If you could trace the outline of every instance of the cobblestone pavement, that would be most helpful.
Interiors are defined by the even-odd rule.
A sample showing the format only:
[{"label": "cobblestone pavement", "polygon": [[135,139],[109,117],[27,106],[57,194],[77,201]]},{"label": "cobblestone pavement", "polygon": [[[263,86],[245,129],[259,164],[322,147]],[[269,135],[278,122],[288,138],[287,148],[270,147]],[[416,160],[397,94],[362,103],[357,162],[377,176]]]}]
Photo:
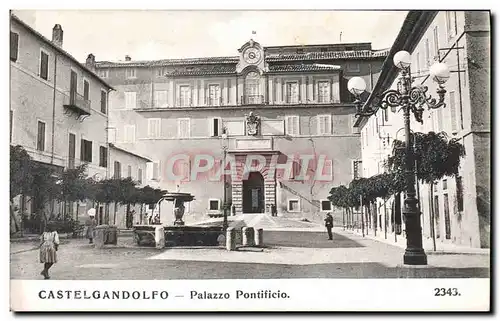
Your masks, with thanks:
[{"label": "cobblestone pavement", "polygon": [[[403,249],[359,236],[337,231],[333,241],[327,240],[326,233],[305,232],[266,231],[265,236],[266,248],[260,250],[229,252],[219,248],[174,248],[159,250],[152,248],[138,248],[133,243],[132,237],[120,237],[118,246],[96,249],[84,240],[69,240],[62,244],[58,253],[58,263],[53,266],[51,273],[53,279],[97,279],[110,280],[117,279],[201,279],[234,278],[401,278],[416,277],[441,278],[468,277],[489,277],[490,256],[486,255],[428,255],[429,266],[422,268],[411,268],[402,266]],[[40,279],[42,264],[38,263],[38,253],[35,242],[30,244],[11,244],[11,279]]]}]

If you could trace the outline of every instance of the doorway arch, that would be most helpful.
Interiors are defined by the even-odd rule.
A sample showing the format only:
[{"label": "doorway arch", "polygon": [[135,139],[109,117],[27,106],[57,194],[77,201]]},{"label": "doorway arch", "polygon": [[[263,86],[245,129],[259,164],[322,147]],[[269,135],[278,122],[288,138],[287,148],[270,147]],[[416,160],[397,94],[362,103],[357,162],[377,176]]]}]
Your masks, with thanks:
[{"label": "doorway arch", "polygon": [[264,195],[265,197],[264,184],[264,179],[263,175],[259,172],[250,172],[247,180],[243,180],[243,184],[242,203],[243,213],[265,213]]}]

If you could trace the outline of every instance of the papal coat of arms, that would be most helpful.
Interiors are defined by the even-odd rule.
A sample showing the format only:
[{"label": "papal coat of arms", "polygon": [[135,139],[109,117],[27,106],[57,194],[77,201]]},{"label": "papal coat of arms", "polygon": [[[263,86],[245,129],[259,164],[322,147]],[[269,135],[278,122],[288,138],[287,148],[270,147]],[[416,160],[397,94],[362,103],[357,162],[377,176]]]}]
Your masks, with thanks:
[{"label": "papal coat of arms", "polygon": [[246,124],[247,134],[250,135],[254,136],[258,134],[259,129],[260,125],[260,117],[253,114],[255,113],[251,112],[247,115],[246,116]]}]

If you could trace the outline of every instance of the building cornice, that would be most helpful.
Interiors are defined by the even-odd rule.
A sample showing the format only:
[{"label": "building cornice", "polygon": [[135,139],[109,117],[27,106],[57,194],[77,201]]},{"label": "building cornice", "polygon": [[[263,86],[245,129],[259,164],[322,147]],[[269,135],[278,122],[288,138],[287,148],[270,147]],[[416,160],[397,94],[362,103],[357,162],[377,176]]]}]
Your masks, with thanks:
[{"label": "building cornice", "polygon": [[[412,53],[427,30],[428,26],[431,24],[438,12],[439,11],[411,11],[407,14],[399,33],[382,66],[379,78],[368,98],[363,106],[363,110],[370,106],[375,110],[377,110],[379,106],[373,105],[375,99],[384,91],[391,87],[398,74],[398,69],[394,65],[393,58],[396,53],[402,50]],[[362,128],[367,122],[370,116],[362,116],[357,118],[354,127],[358,127]]]},{"label": "building cornice", "polygon": [[174,107],[152,108],[139,108],[133,109],[133,111],[140,112],[157,112],[180,111],[198,111],[202,110],[204,111],[225,110],[246,109],[244,110],[250,109],[252,110],[259,109],[263,110],[268,109],[278,109],[301,108],[331,108],[350,107],[354,108],[354,104],[350,103],[323,103],[319,104],[305,103],[299,104],[293,104],[271,105],[260,104],[254,105],[238,105],[216,106],[183,107]]}]

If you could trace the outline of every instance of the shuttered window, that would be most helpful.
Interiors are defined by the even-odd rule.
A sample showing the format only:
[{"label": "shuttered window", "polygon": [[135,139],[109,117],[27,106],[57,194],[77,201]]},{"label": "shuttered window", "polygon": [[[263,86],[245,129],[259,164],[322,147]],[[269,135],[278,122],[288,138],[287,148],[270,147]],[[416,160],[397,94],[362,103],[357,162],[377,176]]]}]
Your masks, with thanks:
[{"label": "shuttered window", "polygon": [[40,54],[40,77],[43,79],[47,80],[48,78],[48,63],[49,65],[48,58],[49,58],[48,54],[43,51],[41,51]]},{"label": "shuttered window", "polygon": [[318,116],[318,135],[322,135],[331,134],[331,115],[322,115]]},{"label": "shuttered window", "polygon": [[103,90],[101,90],[101,112],[105,114],[107,113],[107,92]]},{"label": "shuttered window", "polygon": [[286,134],[289,135],[295,136],[300,134],[299,125],[299,116],[287,116],[286,118],[286,122],[285,126]]},{"label": "shuttered window", "polygon": [[178,119],[178,137],[181,138],[186,138],[190,137],[190,119],[186,119]]},{"label": "shuttered window", "polygon": [[42,151],[46,150],[45,149],[45,134],[46,126],[44,122],[40,121],[38,121],[37,138],[37,150]]},{"label": "shuttered window", "polygon": [[18,58],[19,44],[19,34],[12,32],[10,32],[10,60],[14,62],[16,62]]},{"label": "shuttered window", "polygon": [[153,119],[148,119],[148,137],[151,138],[156,138],[160,137],[160,121],[162,121],[158,118],[151,118]]}]

